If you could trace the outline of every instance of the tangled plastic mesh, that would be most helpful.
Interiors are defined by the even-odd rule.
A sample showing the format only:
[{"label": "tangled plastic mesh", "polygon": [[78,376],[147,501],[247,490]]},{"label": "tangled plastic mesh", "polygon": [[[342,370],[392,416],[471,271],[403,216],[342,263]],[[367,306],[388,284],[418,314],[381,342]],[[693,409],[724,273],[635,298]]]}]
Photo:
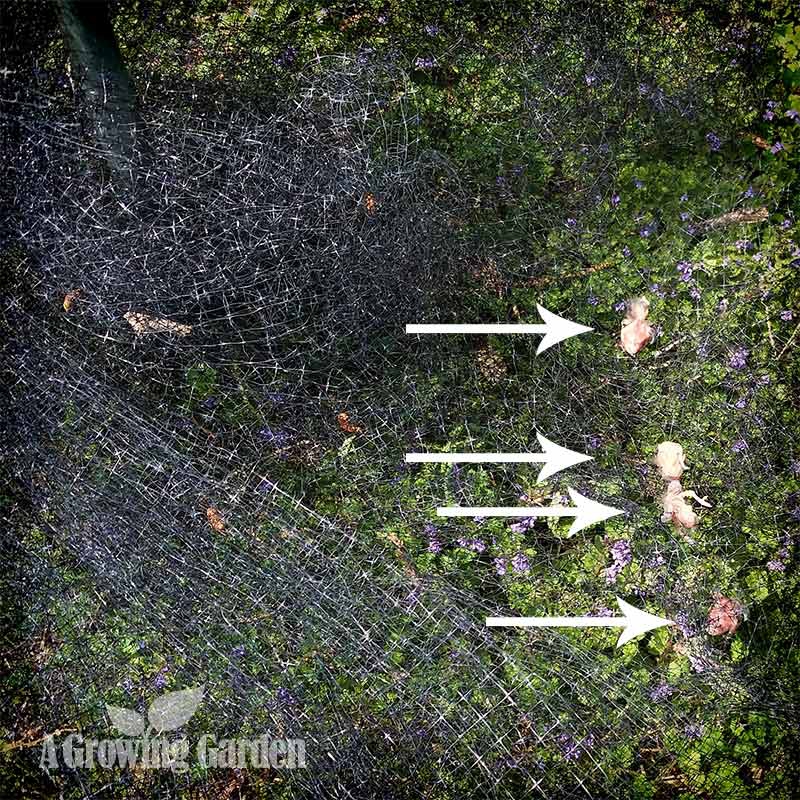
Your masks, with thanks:
[{"label": "tangled plastic mesh", "polygon": [[[264,731],[306,738],[309,766],[282,777],[291,792],[335,797],[516,796],[521,790],[547,797],[630,797],[634,773],[609,769],[609,752],[624,766],[630,741],[655,754],[667,731],[712,726],[726,708],[703,705],[710,685],[725,684],[729,706],[765,707],[770,699],[731,668],[716,665],[682,677],[683,705],[661,704],[667,690],[634,680],[613,651],[559,632],[487,632],[482,620],[506,604],[494,586],[462,587],[456,577],[425,578],[391,538],[377,538],[351,523],[352,513],[313,511],[313,471],[346,434],[362,433],[345,468],[370,530],[390,530],[394,522],[417,526],[448,491],[468,499],[471,479],[448,476],[421,489],[417,509],[381,507],[379,486],[395,479],[404,451],[448,437],[456,420],[479,419],[491,403],[529,416],[556,441],[576,445],[595,419],[614,414],[624,437],[645,411],[624,405],[636,381],[622,366],[599,387],[572,351],[542,361],[534,385],[518,389],[498,375],[497,397],[481,406],[486,374],[503,368],[488,354],[477,378],[473,345],[413,342],[401,335],[406,321],[461,314],[475,261],[491,258],[530,278],[540,277],[559,260],[580,263],[579,249],[550,252],[530,269],[521,265],[520,242],[543,236],[576,206],[590,207],[615,157],[601,99],[591,110],[579,92],[601,81],[689,120],[705,108],[700,81],[673,98],[632,82],[620,42],[592,27],[571,51],[544,36],[575,21],[553,15],[524,38],[532,45],[517,52],[532,73],[524,116],[547,157],[585,151],[589,177],[578,194],[552,197],[516,216],[513,236],[500,236],[479,258],[458,233],[472,202],[450,163],[413,142],[407,79],[399,68],[343,58],[318,60],[300,74],[289,100],[255,103],[228,97],[204,110],[183,90],[149,98],[140,115],[125,180],[108,180],[76,117],[39,99],[13,110],[23,131],[17,200],[19,224],[7,321],[15,336],[4,352],[12,369],[12,427],[3,445],[21,498],[4,551],[18,566],[6,580],[25,597],[24,648],[35,661],[41,730],[79,723],[84,730],[102,729],[97,712],[110,690],[129,692],[134,670],[119,652],[166,652],[175,684],[208,686],[199,726],[242,735]],[[700,590],[675,584],[658,588],[666,613],[688,608],[683,625],[690,633],[705,623]],[[189,775],[126,776],[120,794],[194,785]],[[308,497],[285,491],[275,475],[288,469],[307,477]],[[500,449],[525,449],[530,443],[510,441],[510,421],[485,431]],[[676,34],[647,42],[653,59],[675,43]],[[667,568],[688,557],[683,542],[662,555]],[[85,777],[62,776],[67,787],[86,793]],[[512,474],[502,470],[498,482],[510,492],[520,488]],[[590,64],[589,72],[563,62],[567,51]],[[546,543],[532,573],[553,564]],[[582,51],[592,39],[621,49]],[[20,738],[31,721],[22,709],[15,729]],[[600,477],[589,467],[583,479],[591,487]],[[667,774],[671,764],[655,762],[648,769]],[[434,391],[421,380],[442,374]],[[533,358],[522,344],[512,358]],[[205,795],[220,791],[208,776]]]}]

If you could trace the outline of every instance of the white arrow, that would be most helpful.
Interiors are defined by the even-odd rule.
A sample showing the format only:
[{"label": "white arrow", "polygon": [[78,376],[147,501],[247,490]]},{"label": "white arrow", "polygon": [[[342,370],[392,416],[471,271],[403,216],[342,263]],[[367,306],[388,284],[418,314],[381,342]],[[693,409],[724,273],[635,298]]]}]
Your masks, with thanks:
[{"label": "white arrow", "polygon": [[665,626],[675,625],[673,621],[650,614],[634,607],[617,596],[617,602],[623,617],[593,617],[589,616],[577,617],[490,617],[486,619],[486,626],[493,627],[623,627],[617,643],[617,648],[646,632]]},{"label": "white arrow", "polygon": [[480,507],[454,506],[437,508],[437,515],[445,517],[521,517],[525,518],[536,517],[576,517],[567,534],[571,536],[585,528],[625,512],[597,502],[587,498],[570,488],[569,493],[575,506],[566,507],[562,506]]},{"label": "white arrow", "polygon": [[543,453],[407,453],[404,460],[408,463],[540,463],[544,464],[538,475],[537,482],[541,482],[560,471],[593,458],[557,445],[538,433],[537,438],[542,449]]},{"label": "white arrow", "polygon": [[537,355],[561,341],[593,330],[592,328],[575,323],[558,316],[537,305],[538,311],[544,324],[493,323],[487,324],[406,324],[406,333],[413,334],[544,334],[537,350]]}]

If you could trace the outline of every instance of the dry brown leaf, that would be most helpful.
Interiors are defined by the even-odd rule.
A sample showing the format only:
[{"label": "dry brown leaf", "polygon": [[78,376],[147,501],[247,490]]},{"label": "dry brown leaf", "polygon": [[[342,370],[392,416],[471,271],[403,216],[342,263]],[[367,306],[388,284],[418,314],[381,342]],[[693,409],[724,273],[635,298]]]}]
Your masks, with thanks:
[{"label": "dry brown leaf", "polygon": [[705,226],[709,228],[713,228],[736,224],[754,224],[766,221],[768,219],[769,213],[766,207],[755,209],[747,209],[736,211],[732,211],[706,221]]},{"label": "dry brown leaf", "polygon": [[364,198],[364,206],[366,210],[367,214],[371,216],[375,214],[377,210],[377,201],[375,197],[371,192],[367,192]]},{"label": "dry brown leaf", "polygon": [[128,312],[123,316],[138,335],[153,333],[171,333],[181,336],[185,336],[190,334],[192,330],[192,326],[176,322],[166,319],[149,315],[139,312]]},{"label": "dry brown leaf", "polygon": [[207,519],[213,530],[217,532],[223,532],[225,529],[225,523],[219,511],[213,507],[209,507],[206,511]]},{"label": "dry brown leaf", "polygon": [[338,413],[336,418],[339,428],[346,433],[355,434],[363,432],[363,429],[359,426],[351,422],[348,412],[344,411]]},{"label": "dry brown leaf", "polygon": [[69,291],[65,294],[63,301],[63,305],[64,311],[69,312],[73,306],[75,301],[80,297],[82,293],[82,289],[77,288]]}]

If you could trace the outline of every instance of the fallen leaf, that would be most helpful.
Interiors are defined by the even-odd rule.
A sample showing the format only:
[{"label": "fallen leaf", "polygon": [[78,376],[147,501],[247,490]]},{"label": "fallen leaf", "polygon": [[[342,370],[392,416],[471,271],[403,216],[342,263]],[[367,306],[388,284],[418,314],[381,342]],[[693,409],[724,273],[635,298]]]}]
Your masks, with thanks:
[{"label": "fallen leaf", "polygon": [[352,434],[363,433],[363,429],[359,426],[351,422],[347,411],[343,411],[338,413],[336,418],[339,428],[344,432]]},{"label": "fallen leaf", "polygon": [[82,293],[82,289],[78,288],[68,291],[65,295],[63,301],[63,307],[65,311],[69,312],[73,306],[75,301],[80,297]]},{"label": "fallen leaf", "polygon": [[176,322],[163,318],[153,316],[138,312],[128,312],[123,316],[136,333],[140,335],[151,333],[172,333],[181,336],[185,336],[190,334],[192,330],[192,326]]},{"label": "fallen leaf", "polygon": [[225,529],[225,523],[219,511],[213,507],[209,507],[206,511],[207,518],[213,530],[219,532],[223,532]]}]

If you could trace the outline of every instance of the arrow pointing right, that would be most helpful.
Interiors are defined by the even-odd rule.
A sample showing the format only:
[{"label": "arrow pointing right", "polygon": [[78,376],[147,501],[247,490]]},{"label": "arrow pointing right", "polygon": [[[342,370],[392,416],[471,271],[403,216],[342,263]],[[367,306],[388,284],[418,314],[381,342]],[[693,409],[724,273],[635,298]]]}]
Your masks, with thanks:
[{"label": "arrow pointing right", "polygon": [[512,323],[466,324],[406,324],[406,334],[440,334],[444,333],[455,334],[540,334],[544,335],[537,349],[537,355],[563,340],[592,331],[591,327],[581,325],[553,314],[539,304],[537,309],[544,324]]},{"label": "arrow pointing right", "polygon": [[449,506],[437,508],[437,515],[445,517],[473,517],[477,516],[488,517],[576,517],[567,534],[571,536],[585,528],[625,512],[621,510],[603,505],[584,496],[570,488],[568,491],[575,505],[566,507],[558,505],[552,506],[488,507]]},{"label": "arrow pointing right", "polygon": [[485,620],[488,627],[623,627],[617,642],[617,648],[647,632],[661,627],[675,625],[673,621],[653,615],[634,607],[618,597],[616,599],[623,617],[592,617],[588,616],[568,617],[490,617]]},{"label": "arrow pointing right", "polygon": [[541,482],[556,473],[575,465],[592,459],[592,457],[569,450],[553,443],[540,434],[536,434],[543,453],[407,453],[404,460],[408,463],[540,463],[544,464],[538,475],[537,482]]}]

